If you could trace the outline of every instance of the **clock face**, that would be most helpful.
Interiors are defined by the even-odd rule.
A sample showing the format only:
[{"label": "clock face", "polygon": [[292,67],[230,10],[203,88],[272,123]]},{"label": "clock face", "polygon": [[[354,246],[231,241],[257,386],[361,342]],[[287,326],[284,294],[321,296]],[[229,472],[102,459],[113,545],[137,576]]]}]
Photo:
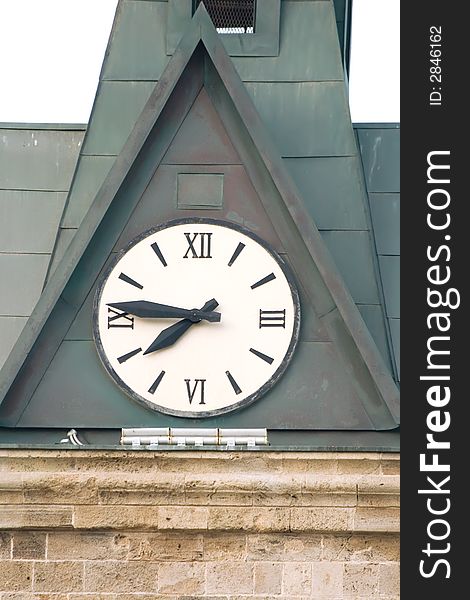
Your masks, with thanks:
[{"label": "clock face", "polygon": [[94,336],[99,355],[106,369],[120,387],[134,399],[153,409],[176,416],[205,417],[225,413],[253,402],[274,385],[286,368],[297,342],[300,320],[300,308],[298,294],[289,269],[279,256],[262,240],[244,228],[225,222],[206,219],[186,219],[171,222],[144,233],[115,257],[97,288],[94,305]]}]

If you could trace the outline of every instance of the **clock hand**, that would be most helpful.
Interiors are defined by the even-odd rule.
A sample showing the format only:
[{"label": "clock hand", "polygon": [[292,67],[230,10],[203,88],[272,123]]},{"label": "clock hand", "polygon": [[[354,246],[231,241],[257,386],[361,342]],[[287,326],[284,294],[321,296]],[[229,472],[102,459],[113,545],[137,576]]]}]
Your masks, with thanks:
[{"label": "clock hand", "polygon": [[189,310],[177,307],[141,300],[135,301],[112,303],[107,303],[109,307],[120,310],[138,317],[149,318],[177,318],[188,319],[192,322],[198,322],[201,320],[206,320],[210,322],[219,322],[221,317],[220,313],[209,311],[193,309]]},{"label": "clock hand", "polygon": [[[170,346],[174,344],[195,322],[188,319],[184,319],[162,330],[155,340],[152,343],[143,353],[144,355]],[[214,310],[218,306],[218,302],[214,299],[210,299],[201,309],[202,312]]]}]

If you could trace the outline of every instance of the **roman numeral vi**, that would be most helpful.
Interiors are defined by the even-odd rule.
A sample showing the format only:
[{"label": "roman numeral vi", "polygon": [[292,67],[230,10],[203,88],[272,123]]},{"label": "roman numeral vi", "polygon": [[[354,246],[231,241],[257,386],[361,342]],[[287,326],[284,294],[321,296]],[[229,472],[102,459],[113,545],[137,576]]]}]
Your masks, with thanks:
[{"label": "roman numeral vi", "polygon": [[191,405],[197,391],[199,390],[199,404],[205,404],[204,397],[205,389],[205,385],[206,379],[195,379],[192,388],[190,379],[185,379],[186,387],[189,403]]}]

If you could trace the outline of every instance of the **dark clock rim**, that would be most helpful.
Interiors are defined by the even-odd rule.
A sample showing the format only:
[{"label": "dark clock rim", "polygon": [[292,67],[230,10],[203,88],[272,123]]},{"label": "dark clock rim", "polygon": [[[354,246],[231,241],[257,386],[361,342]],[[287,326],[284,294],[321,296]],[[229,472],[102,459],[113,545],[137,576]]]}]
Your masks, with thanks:
[{"label": "dark clock rim", "polygon": [[[237,411],[250,405],[266,394],[277,382],[287,369],[297,345],[299,337],[301,314],[299,293],[293,272],[290,266],[266,241],[244,226],[227,220],[201,217],[185,217],[170,220],[148,229],[135,237],[116,253],[100,277],[94,295],[92,313],[92,326],[93,336],[98,356],[108,374],[127,396],[151,411],[182,418],[199,419],[215,417]],[[136,245],[151,235],[168,228],[185,224],[209,224],[229,228],[249,237],[263,247],[276,261],[283,272],[288,283],[294,306],[294,326],[289,346],[281,363],[272,376],[256,391],[240,401],[225,407],[208,411],[191,412],[176,410],[158,405],[141,396],[126,384],[114,369],[109,361],[102,345],[98,322],[98,311],[103,290],[111,272],[121,259],[127,253]]]}]

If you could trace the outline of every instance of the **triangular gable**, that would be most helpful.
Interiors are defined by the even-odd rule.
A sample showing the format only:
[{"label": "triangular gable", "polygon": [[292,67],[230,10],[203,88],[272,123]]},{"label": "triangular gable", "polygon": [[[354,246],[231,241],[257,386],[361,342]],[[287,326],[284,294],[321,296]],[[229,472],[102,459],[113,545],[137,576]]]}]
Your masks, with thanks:
[{"label": "triangular gable", "polygon": [[[244,130],[250,137],[250,146],[239,142],[238,152],[261,199],[267,199],[270,191],[278,197],[278,201],[265,206],[295,270],[310,273],[302,283],[306,297],[314,304],[323,327],[327,329],[343,363],[340,368],[347,368],[351,382],[363,404],[373,429],[391,429],[398,420],[398,391],[309,214],[268,135],[255,107],[220,41],[206,10],[201,3],[175,53],[162,76],[70,246],[45,290],[20,338],[0,373],[0,402],[7,398],[4,425],[15,425],[89,291],[81,288],[80,274],[95,270],[97,275],[102,266],[88,258],[98,255],[107,258],[120,234],[110,219],[110,215],[132,210],[132,199],[122,198],[120,194],[131,178],[138,179],[137,184],[144,188],[155,170],[155,156],[161,161],[192,103],[204,85],[209,90],[211,99],[236,147],[236,131]],[[204,69],[204,52],[210,57],[213,69]],[[151,149],[154,164],[145,164]]]}]

